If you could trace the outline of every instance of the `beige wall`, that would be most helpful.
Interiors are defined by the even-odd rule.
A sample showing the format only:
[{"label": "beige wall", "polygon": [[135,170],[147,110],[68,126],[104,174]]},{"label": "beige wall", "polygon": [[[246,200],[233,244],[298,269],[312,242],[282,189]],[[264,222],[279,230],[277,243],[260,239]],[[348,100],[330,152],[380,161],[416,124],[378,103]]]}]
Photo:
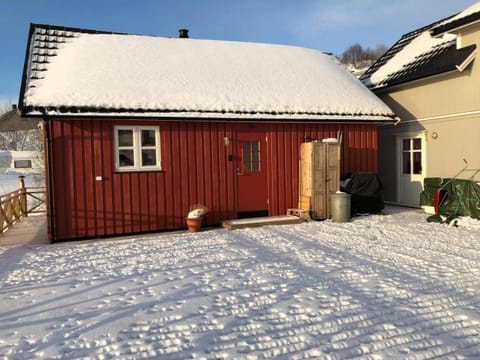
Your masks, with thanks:
[{"label": "beige wall", "polygon": [[[442,119],[432,120],[421,122],[411,122],[400,124],[396,126],[381,126],[378,131],[379,143],[378,170],[385,187],[385,200],[397,202],[397,176],[394,170],[397,169],[396,147],[396,136],[408,134],[415,134],[424,133],[426,141],[426,177],[452,177],[465,166],[463,159],[467,160],[470,168],[480,168],[480,114],[476,116],[453,117]],[[469,173],[464,173],[462,177],[470,176]],[[480,181],[480,174],[476,179]]]},{"label": "beige wall", "polygon": [[403,121],[429,118],[439,116],[443,116],[480,110],[480,68],[479,59],[475,59],[473,64],[462,72],[454,72],[442,75],[432,77],[427,80],[420,80],[401,88],[392,89],[389,93],[377,93],[392,109]]},{"label": "beige wall", "polygon": [[[427,176],[451,177],[459,170],[464,167],[463,159],[467,160],[470,168],[480,168],[480,115],[457,118],[453,118],[429,122],[425,125],[428,131],[427,154]],[[437,134],[437,138],[433,139],[434,132]]]},{"label": "beige wall", "polygon": [[[386,201],[396,201],[396,175],[391,170],[396,169],[395,138],[399,134],[423,132],[426,136],[427,156],[426,173],[427,177],[451,177],[464,166],[463,158],[467,159],[471,168],[480,168],[480,25],[476,25],[468,29],[464,29],[459,42],[462,47],[473,44],[477,44],[477,58],[462,72],[457,71],[410,83],[406,85],[377,93],[392,109],[402,119],[398,126],[387,126],[379,128],[379,174],[384,182]],[[432,136],[433,132],[438,136],[435,140]]]}]

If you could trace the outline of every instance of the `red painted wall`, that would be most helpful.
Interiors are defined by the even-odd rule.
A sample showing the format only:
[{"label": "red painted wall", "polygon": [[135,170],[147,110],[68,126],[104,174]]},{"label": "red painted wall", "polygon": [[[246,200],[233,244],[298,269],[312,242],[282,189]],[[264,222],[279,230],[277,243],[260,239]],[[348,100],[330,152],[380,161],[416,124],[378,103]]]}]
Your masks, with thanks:
[{"label": "red painted wall", "polygon": [[[50,144],[53,206],[54,241],[181,228],[185,227],[184,219],[191,205],[198,203],[205,205],[211,210],[206,219],[207,224],[219,224],[222,220],[236,217],[236,179],[234,162],[228,161],[228,155],[232,153],[233,145],[225,146],[224,137],[235,138],[236,123],[188,121],[142,121],[78,119],[74,120],[50,119],[48,123],[51,140]],[[256,125],[265,129],[268,141],[268,163],[269,215],[285,214],[287,208],[298,206],[298,157],[301,142],[335,136],[338,130],[343,130],[342,162],[342,173],[366,171],[377,172],[377,130],[375,125],[343,124],[279,124]],[[114,169],[114,125],[160,125],[162,171],[154,172],[116,173]],[[104,181],[95,181],[96,176],[102,176]]]}]

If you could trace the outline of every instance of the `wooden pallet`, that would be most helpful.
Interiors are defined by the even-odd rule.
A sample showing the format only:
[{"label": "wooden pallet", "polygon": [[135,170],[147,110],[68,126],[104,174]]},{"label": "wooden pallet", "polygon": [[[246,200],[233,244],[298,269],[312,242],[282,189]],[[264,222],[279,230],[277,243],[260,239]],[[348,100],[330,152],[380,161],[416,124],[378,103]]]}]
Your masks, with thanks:
[{"label": "wooden pallet", "polygon": [[290,208],[288,209],[287,210],[287,215],[290,216],[295,216],[299,218],[304,221],[310,221],[311,219],[310,214],[310,210],[307,210],[295,208]]}]

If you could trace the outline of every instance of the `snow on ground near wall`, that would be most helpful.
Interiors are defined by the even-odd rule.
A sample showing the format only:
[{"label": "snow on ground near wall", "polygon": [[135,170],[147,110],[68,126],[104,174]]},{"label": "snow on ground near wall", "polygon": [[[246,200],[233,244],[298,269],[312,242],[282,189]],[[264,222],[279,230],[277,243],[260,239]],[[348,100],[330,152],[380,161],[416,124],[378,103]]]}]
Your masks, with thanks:
[{"label": "snow on ground near wall", "polygon": [[228,231],[215,230],[192,234],[167,234],[124,240],[9,248],[0,249],[0,352],[6,358],[128,358],[203,359],[310,358],[341,359],[354,357],[374,359],[389,358],[480,358],[480,229],[444,226],[425,222],[426,215],[415,211],[396,211],[388,215],[362,217],[344,225],[329,221]]}]

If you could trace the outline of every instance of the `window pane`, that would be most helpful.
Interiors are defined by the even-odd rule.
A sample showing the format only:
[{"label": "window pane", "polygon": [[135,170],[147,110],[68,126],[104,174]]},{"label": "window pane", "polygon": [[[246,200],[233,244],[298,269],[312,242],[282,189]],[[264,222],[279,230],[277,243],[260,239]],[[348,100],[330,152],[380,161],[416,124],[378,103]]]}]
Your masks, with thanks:
[{"label": "window pane", "polygon": [[[254,143],[252,147],[252,161],[257,162],[259,161],[259,157],[258,144],[256,143]],[[255,146],[256,145],[258,146]]]},{"label": "window pane", "polygon": [[410,154],[409,152],[405,152],[404,154],[403,152],[403,174],[410,174],[411,172],[411,165]]},{"label": "window pane", "polygon": [[410,139],[404,139],[403,142],[403,151],[407,151],[410,150]]},{"label": "window pane", "polygon": [[413,149],[416,150],[421,150],[421,140],[420,138],[416,138],[414,139],[413,140]]},{"label": "window pane", "polygon": [[243,142],[243,156],[244,162],[250,162],[251,160],[250,154],[251,148],[250,142]]},{"label": "window pane", "polygon": [[251,170],[251,143],[249,142],[243,142],[243,156],[244,168],[244,172],[250,172]]},{"label": "window pane", "polygon": [[142,146],[154,146],[156,145],[155,130],[142,130],[141,133],[141,142]]},{"label": "window pane", "polygon": [[421,161],[421,152],[417,152],[413,153],[413,173],[416,174],[421,174],[422,170]]},{"label": "window pane", "polygon": [[118,132],[118,146],[122,147],[125,146],[133,146],[133,130],[127,129],[119,129]]},{"label": "window pane", "polygon": [[14,160],[14,167],[17,168],[32,168],[32,161],[30,160]]},{"label": "window pane", "polygon": [[119,150],[119,166],[122,167],[129,166],[133,166],[134,164],[134,154],[133,150]]},{"label": "window pane", "polygon": [[154,166],[157,164],[156,159],[156,150],[142,150],[142,166]]},{"label": "window pane", "polygon": [[259,171],[260,164],[259,163],[259,142],[252,142],[252,155],[251,153],[252,161],[252,171]]}]

